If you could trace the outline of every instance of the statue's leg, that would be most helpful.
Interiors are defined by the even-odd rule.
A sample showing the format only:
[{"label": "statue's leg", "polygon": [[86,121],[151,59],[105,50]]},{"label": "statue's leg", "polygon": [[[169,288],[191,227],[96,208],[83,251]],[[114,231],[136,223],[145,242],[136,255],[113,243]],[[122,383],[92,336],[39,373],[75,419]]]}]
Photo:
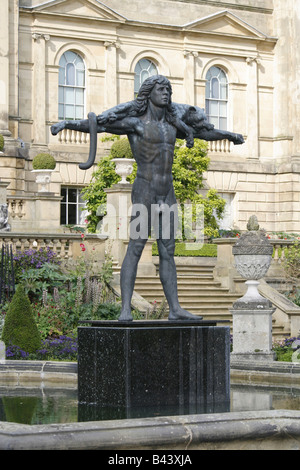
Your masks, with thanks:
[{"label": "statue's leg", "polygon": [[122,304],[122,311],[119,320],[132,320],[131,309],[131,302],[137,271],[138,264],[145,245],[148,239],[148,235],[150,231],[151,203],[151,194],[149,182],[141,178],[137,177],[133,185],[132,192],[132,213],[130,225],[130,238],[125,258],[122,264],[120,279]]},{"label": "statue's leg", "polygon": [[[159,255],[159,273],[164,292],[169,305],[169,320],[194,320],[198,318],[182,308],[179,303],[178,297],[177,278],[176,267],[174,258],[175,246],[175,230],[177,213],[174,211],[168,211],[168,221],[162,212],[159,216],[159,232],[157,240]],[[173,207],[176,202],[175,196],[173,196],[173,189],[164,201],[169,207]],[[166,224],[170,223],[169,230],[166,230]]]},{"label": "statue's leg", "polygon": [[136,278],[138,263],[145,245],[148,239],[140,239],[136,240],[130,239],[128,246],[126,255],[122,264],[120,279],[121,292],[122,306],[122,310],[120,315],[119,320],[123,320],[128,321],[132,320],[131,307],[131,301],[133,293]]}]

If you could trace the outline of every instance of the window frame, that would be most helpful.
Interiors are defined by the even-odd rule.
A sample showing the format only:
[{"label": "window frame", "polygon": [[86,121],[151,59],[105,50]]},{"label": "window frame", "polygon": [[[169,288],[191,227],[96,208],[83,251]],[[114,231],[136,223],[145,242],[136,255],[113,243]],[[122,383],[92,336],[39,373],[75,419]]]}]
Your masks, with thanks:
[{"label": "window frame", "polygon": [[[66,120],[83,119],[86,113],[85,109],[86,103],[86,65],[82,56],[77,52],[71,49],[64,52],[61,56],[59,62],[58,92],[58,120]],[[73,65],[74,69],[74,84],[68,84],[68,70],[72,70],[68,65]],[[77,90],[82,90],[82,103],[77,102],[78,96]],[[78,84],[79,73],[83,73],[83,84]],[[67,95],[71,91],[73,92],[73,98],[69,103]],[[69,111],[67,111],[67,107],[73,107],[72,113],[69,116]],[[70,54],[75,55],[72,60],[67,56]],[[80,108],[81,112],[77,113]],[[62,63],[63,59],[66,63]],[[82,64],[81,68],[78,64]],[[61,79],[63,74],[63,80]]]},{"label": "window frame", "polygon": [[[225,70],[221,67],[217,65],[212,65],[208,70],[206,74],[205,102],[205,111],[207,116],[210,123],[214,124],[216,128],[227,131],[228,129],[229,117],[228,113],[229,107],[229,85],[228,76]],[[216,79],[218,82],[217,97],[213,96],[215,91],[214,88],[214,83],[216,83]],[[217,112],[212,113],[211,110],[213,104],[216,108]],[[226,93],[226,98],[222,97],[222,90],[223,92],[225,87]],[[218,72],[217,74],[212,70],[217,68]],[[220,79],[220,75],[224,79],[223,84]],[[224,110],[220,111],[223,106]]]},{"label": "window frame", "polygon": [[[136,64],[134,70],[134,98],[136,98],[139,90],[142,84],[148,77],[159,74],[159,71],[157,63],[151,58],[147,57],[142,57]],[[149,62],[148,68],[143,68],[141,64],[144,60]],[[149,73],[149,68],[153,66],[155,68],[156,72],[157,73]],[[147,71],[147,75],[146,77],[142,79],[142,74]],[[137,69],[139,65],[141,69],[138,73]]]},{"label": "window frame", "polygon": [[[80,208],[83,207],[87,209],[86,202],[80,200],[80,194],[84,187],[80,187],[71,185],[61,185],[61,189],[60,193],[62,198],[60,205],[60,225],[64,226],[69,225],[85,226],[85,223],[80,223],[80,216],[82,212]],[[70,221],[69,220],[69,206],[75,206],[76,210],[76,219],[75,223]],[[69,201],[69,190],[76,190],[76,202]],[[62,209],[64,205],[66,209],[65,212],[65,223],[63,223],[63,213]],[[66,190],[66,195],[64,198],[63,190]]]}]

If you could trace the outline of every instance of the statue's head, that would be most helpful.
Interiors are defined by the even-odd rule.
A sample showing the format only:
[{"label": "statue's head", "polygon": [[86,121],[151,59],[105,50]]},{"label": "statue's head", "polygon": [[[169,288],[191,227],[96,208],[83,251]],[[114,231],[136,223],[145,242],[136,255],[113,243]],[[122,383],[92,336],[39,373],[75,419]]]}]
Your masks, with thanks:
[{"label": "statue's head", "polygon": [[142,100],[147,99],[148,101],[151,92],[156,84],[162,84],[166,85],[169,89],[170,93],[170,97],[172,94],[172,87],[170,82],[165,76],[159,75],[154,75],[149,77],[142,83],[142,84],[139,90],[137,97],[138,100]]},{"label": "statue's head", "polygon": [[147,78],[142,84],[139,90],[136,100],[142,113],[146,110],[150,96],[151,92],[156,84],[162,85],[161,84],[165,85],[169,88],[170,96],[170,100],[168,104],[168,108],[171,109],[171,103],[172,87],[170,82],[165,76],[159,75],[154,75]]}]

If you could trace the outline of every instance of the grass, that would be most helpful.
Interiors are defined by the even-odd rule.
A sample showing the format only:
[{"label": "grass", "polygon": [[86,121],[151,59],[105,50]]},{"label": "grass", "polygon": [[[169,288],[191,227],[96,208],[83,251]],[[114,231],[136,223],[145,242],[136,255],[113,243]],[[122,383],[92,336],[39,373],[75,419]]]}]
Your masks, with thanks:
[{"label": "grass", "polygon": [[[188,257],[217,257],[217,246],[212,244],[204,244],[201,248],[189,250],[189,246],[197,246],[197,244],[190,243],[186,242],[177,242],[175,248],[175,256]],[[157,244],[155,241],[152,248],[152,256],[158,256],[158,251]]]}]

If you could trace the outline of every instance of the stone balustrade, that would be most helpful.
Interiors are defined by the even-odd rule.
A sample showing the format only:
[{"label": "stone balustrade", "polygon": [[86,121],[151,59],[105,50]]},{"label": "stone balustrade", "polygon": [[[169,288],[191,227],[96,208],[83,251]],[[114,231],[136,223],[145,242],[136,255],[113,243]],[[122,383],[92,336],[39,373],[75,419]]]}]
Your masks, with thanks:
[{"label": "stone balustrade", "polygon": [[[294,245],[295,241],[296,240],[290,239],[271,239],[269,240],[274,249],[273,255],[272,262],[276,264],[282,264],[285,258],[286,249],[288,249]],[[223,238],[219,239],[215,239],[213,243],[218,245],[218,247],[220,246],[224,246],[226,245],[231,247],[235,245],[238,239],[239,238]]]},{"label": "stone balustrade", "polygon": [[230,153],[233,145],[229,140],[221,140],[217,141],[209,141],[208,144],[208,151],[212,153]]},{"label": "stone balustrade", "polygon": [[58,135],[58,142],[61,144],[70,144],[74,145],[79,144],[85,144],[89,143],[90,137],[88,133],[67,129],[63,129]]},{"label": "stone balustrade", "polygon": [[82,247],[85,253],[94,253],[97,255],[97,259],[104,260],[105,248],[105,240],[108,238],[104,236],[98,236],[94,234],[86,234],[83,239],[80,234],[64,233],[51,234],[13,233],[12,232],[4,233],[0,233],[0,247],[4,243],[8,244],[12,246],[13,253],[20,251],[50,247],[52,251],[56,253],[58,258],[62,260],[77,258],[83,253]]},{"label": "stone balustrade", "polygon": [[[68,129],[63,129],[56,137],[58,143],[64,145],[68,144],[69,145],[77,145],[89,144],[90,138],[90,134],[82,132]],[[208,151],[212,153],[231,153],[233,144],[229,140],[225,139],[224,140],[212,141],[208,142]],[[53,138],[50,136],[50,140],[54,142]]]},{"label": "stone balustrade", "polygon": [[8,208],[10,217],[19,219],[22,219],[25,215],[25,206],[26,202],[24,198],[13,197],[9,196],[11,197],[7,197]]}]

